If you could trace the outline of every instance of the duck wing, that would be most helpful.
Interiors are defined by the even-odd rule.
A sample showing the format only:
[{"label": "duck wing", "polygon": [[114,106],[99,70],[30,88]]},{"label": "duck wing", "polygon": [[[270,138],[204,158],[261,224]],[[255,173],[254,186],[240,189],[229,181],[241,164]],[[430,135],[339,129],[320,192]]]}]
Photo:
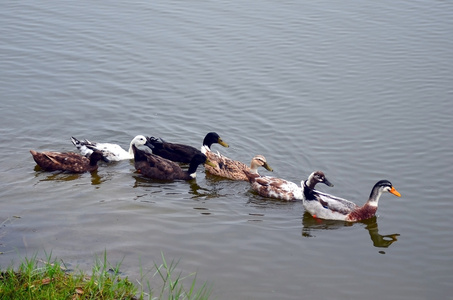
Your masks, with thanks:
[{"label": "duck wing", "polygon": [[239,161],[236,161],[224,156],[209,151],[205,154],[208,158],[216,167],[208,166],[210,165],[205,165],[205,168],[208,173],[218,176],[228,178],[234,180],[242,180],[247,181],[248,177],[246,176],[245,171],[250,171],[250,168],[245,164]]},{"label": "duck wing", "polygon": [[287,180],[279,178],[266,176],[261,176],[263,177],[257,177],[254,181],[263,186],[268,186],[272,188],[277,189],[284,191],[292,191],[296,188],[300,188],[296,184]]},{"label": "duck wing", "polygon": [[43,152],[39,153],[34,151],[32,154],[35,161],[42,169],[49,171],[55,171],[59,170],[62,171],[66,171],[76,173],[86,172],[90,162],[87,158],[75,153],[47,152]]},{"label": "duck wing", "polygon": [[109,161],[119,161],[125,159],[130,158],[129,152],[125,150],[120,146],[118,144],[106,143],[95,143],[97,144],[91,143],[93,144],[86,145],[87,148],[93,151],[97,150],[101,152],[104,158]]},{"label": "duck wing", "polygon": [[154,155],[155,154],[175,162],[185,163],[189,163],[196,154],[201,153],[201,151],[191,146],[182,144],[170,143],[164,141],[160,138],[151,137],[147,140],[155,147],[152,150]]},{"label": "duck wing", "polygon": [[146,156],[148,165],[152,168],[155,168],[161,172],[166,173],[171,173],[178,169],[180,169],[179,165],[174,162],[154,154],[147,154]]},{"label": "duck wing", "polygon": [[80,154],[68,152],[69,153],[53,152],[45,151],[47,152],[41,152],[40,159],[41,163],[46,162],[51,164],[66,165],[70,165],[75,163],[76,162],[89,162],[89,161],[86,157],[84,161],[83,158]]},{"label": "duck wing", "polygon": [[314,200],[319,202],[323,207],[332,211],[347,215],[348,214],[358,208],[356,204],[348,200],[315,190],[312,190],[311,199],[307,199],[309,202]]},{"label": "duck wing", "polygon": [[[154,154],[146,153],[143,151],[141,151],[138,156],[136,154],[135,167],[140,173],[147,177],[155,179],[166,180],[171,180],[178,179],[184,176],[184,172],[177,163],[174,162]],[[144,155],[146,159],[141,159]],[[141,158],[137,159],[139,155]]]},{"label": "duck wing", "polygon": [[290,201],[302,200],[302,189],[296,184],[290,181],[284,179],[273,177],[266,176],[262,177],[256,177],[252,183],[251,187],[261,195],[267,197],[280,199]]}]

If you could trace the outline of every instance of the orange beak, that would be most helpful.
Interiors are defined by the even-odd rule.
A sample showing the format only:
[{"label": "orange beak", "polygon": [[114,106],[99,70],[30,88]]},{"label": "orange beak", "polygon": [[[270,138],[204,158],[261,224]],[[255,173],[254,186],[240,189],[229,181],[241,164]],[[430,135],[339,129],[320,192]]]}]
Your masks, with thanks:
[{"label": "orange beak", "polygon": [[396,196],[401,197],[401,194],[392,186],[391,190],[389,192],[395,195]]}]

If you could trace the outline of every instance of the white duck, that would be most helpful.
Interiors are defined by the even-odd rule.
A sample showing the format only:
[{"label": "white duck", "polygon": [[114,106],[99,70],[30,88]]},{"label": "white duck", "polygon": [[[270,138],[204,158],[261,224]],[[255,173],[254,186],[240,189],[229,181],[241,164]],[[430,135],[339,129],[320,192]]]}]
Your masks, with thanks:
[{"label": "white duck", "polygon": [[145,136],[141,135],[137,135],[130,143],[128,151],[124,150],[122,147],[117,144],[107,143],[103,143],[91,142],[87,140],[81,141],[71,136],[71,141],[84,156],[90,156],[93,150],[98,150],[102,152],[105,160],[110,161],[118,161],[132,159],[134,158],[134,153],[132,147],[134,143],[139,141],[145,144],[147,140]]}]

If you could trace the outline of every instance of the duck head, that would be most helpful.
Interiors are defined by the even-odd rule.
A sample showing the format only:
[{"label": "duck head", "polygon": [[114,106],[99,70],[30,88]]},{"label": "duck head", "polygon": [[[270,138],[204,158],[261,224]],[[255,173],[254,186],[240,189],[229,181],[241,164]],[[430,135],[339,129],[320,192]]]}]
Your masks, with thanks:
[{"label": "duck head", "polygon": [[316,184],[319,183],[323,183],[330,187],[331,187],[335,186],[327,179],[322,171],[316,171],[311,174],[306,182],[306,184],[309,188],[314,189]]},{"label": "duck head", "polygon": [[137,135],[131,142],[134,146],[138,148],[139,147],[145,145],[152,149],[155,147],[150,143],[148,138],[142,135]]},{"label": "duck head", "polygon": [[370,195],[370,199],[371,199],[377,195],[379,195],[383,193],[384,192],[388,192],[398,197],[401,197],[401,194],[395,189],[390,181],[386,180],[380,180],[374,186]]},{"label": "duck head", "polygon": [[256,171],[258,167],[263,167],[267,170],[272,172],[273,170],[267,163],[266,158],[262,155],[257,155],[253,157],[251,164],[251,169],[252,171]]},{"label": "duck head", "polygon": [[215,132],[209,132],[205,137],[202,144],[210,148],[213,143],[217,143],[223,146],[224,147],[229,147],[229,145],[221,139],[221,137]]}]

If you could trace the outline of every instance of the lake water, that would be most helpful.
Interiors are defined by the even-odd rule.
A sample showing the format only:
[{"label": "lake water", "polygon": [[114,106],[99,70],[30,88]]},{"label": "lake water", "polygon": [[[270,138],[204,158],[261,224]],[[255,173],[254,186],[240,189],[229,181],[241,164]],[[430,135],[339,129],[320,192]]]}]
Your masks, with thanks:
[{"label": "lake water", "polygon": [[[181,259],[178,267],[185,275],[196,270],[198,281],[213,283],[213,299],[453,299],[453,235],[452,231],[453,133],[453,4],[448,1],[213,1],[130,1],[118,3],[85,1],[4,1],[0,14],[0,164],[2,171],[0,177],[0,265],[2,269],[36,253],[41,258],[50,252],[73,268],[90,269],[95,256],[102,256],[106,249],[110,263],[122,262],[122,274],[136,280],[141,271],[152,274],[154,262],[161,262],[161,251],[169,261]],[[200,166],[196,181],[164,183],[146,179],[135,173],[132,161],[101,165],[97,174],[70,175],[38,171],[28,150],[75,151],[69,137],[121,144],[125,149],[136,134],[150,135],[199,147],[206,132],[216,131],[231,147],[212,146],[230,158],[248,163],[255,154],[265,155],[276,176],[299,182],[315,170],[323,170],[335,187],[319,189],[364,204],[375,182],[388,178],[402,195],[401,199],[385,193],[381,199],[377,218],[357,224],[316,220],[304,213],[302,204],[269,200],[250,192],[248,183],[220,179],[206,174]],[[394,242],[386,235],[398,235]]]}]

